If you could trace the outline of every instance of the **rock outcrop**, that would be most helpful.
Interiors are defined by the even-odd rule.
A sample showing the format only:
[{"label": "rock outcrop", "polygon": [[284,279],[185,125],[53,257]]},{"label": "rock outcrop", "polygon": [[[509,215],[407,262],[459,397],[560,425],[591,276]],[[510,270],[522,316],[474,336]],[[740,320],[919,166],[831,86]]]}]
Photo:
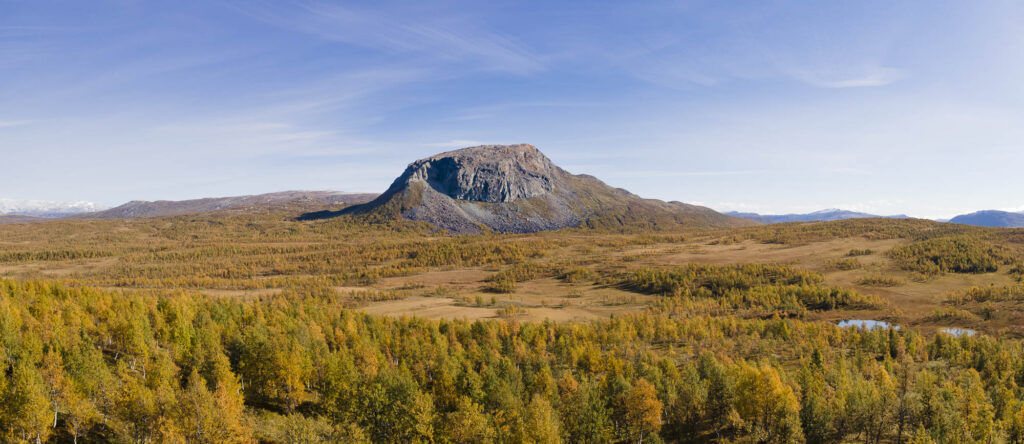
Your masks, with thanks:
[{"label": "rock outcrop", "polygon": [[644,199],[623,190],[610,187],[591,176],[571,174],[557,166],[532,145],[479,146],[443,153],[413,162],[393,183],[387,191],[373,201],[334,212],[308,213],[301,218],[312,219],[343,215],[376,214],[430,223],[438,228],[461,234],[476,233],[488,230],[520,233],[552,230],[583,225],[598,227],[640,224],[653,227],[670,225],[711,226],[739,226],[753,223],[742,219],[725,216],[703,207]]},{"label": "rock outcrop", "polygon": [[469,148],[440,154],[414,162],[394,184],[400,186],[419,181],[426,182],[435,190],[454,199],[478,202],[504,203],[541,196],[553,192],[558,187],[563,185],[559,179],[566,173],[555,165],[532,145],[497,146],[492,145]]}]

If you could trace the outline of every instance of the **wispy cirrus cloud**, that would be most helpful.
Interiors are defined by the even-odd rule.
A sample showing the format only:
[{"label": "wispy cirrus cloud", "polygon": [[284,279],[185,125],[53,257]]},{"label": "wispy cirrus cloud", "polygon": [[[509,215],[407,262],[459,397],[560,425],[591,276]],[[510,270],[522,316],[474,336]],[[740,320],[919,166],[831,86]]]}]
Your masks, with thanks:
[{"label": "wispy cirrus cloud", "polygon": [[826,88],[857,88],[886,86],[899,81],[907,76],[907,72],[902,69],[888,67],[876,66],[872,67],[851,69],[808,70],[792,70],[791,74],[793,78],[810,85]]},{"label": "wispy cirrus cloud", "polygon": [[470,66],[472,70],[497,71],[523,75],[536,73],[546,69],[545,59],[513,37],[478,25],[472,18],[455,13],[439,14],[436,7],[410,4],[395,8],[358,8],[346,5],[317,2],[305,2],[289,8],[240,6],[243,11],[271,25],[297,32],[313,35],[322,39],[396,54],[415,55],[425,62],[439,62],[458,63]]},{"label": "wispy cirrus cloud", "polygon": [[449,149],[453,149],[469,147],[476,146],[485,145],[488,143],[475,140],[454,139],[446,142],[427,143],[427,147],[428,146],[436,148]]},{"label": "wispy cirrus cloud", "polygon": [[739,176],[759,174],[765,172],[758,170],[720,170],[698,171],[653,170],[620,170],[618,171],[605,172],[601,174],[602,177],[619,178],[652,178],[656,177],[661,178],[686,177],[725,176]]},{"label": "wispy cirrus cloud", "polygon": [[0,120],[0,128],[5,128],[20,127],[29,125],[35,122],[32,120]]}]

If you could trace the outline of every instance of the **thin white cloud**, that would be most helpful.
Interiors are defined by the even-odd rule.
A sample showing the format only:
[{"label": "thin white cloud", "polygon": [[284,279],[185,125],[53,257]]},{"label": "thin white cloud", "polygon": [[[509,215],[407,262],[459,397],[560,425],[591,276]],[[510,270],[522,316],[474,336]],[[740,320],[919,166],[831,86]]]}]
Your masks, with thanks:
[{"label": "thin white cloud", "polygon": [[426,145],[430,147],[449,149],[453,149],[470,147],[475,146],[486,145],[487,143],[475,140],[466,140],[457,139],[444,142],[430,143]]},{"label": "thin white cloud", "polygon": [[438,14],[435,7],[430,13],[417,14],[415,7],[387,9],[360,9],[342,5],[316,2],[304,4],[299,8],[285,10],[277,9],[241,7],[245,12],[273,26],[313,35],[326,40],[395,53],[416,54],[426,63],[443,62],[461,62],[472,70],[492,70],[524,75],[546,70],[544,59],[510,36],[480,27],[472,19],[452,14]]},{"label": "thin white cloud", "polygon": [[601,177],[626,178],[652,178],[656,177],[661,178],[684,177],[723,176],[750,175],[762,173],[764,171],[752,170],[731,170],[709,171],[683,171],[661,170],[620,170],[613,172],[601,173]]},{"label": "thin white cloud", "polygon": [[818,70],[814,71],[804,70],[796,70],[792,72],[793,77],[802,82],[811,85],[826,88],[855,88],[887,86],[906,77],[906,72],[900,69],[888,67],[871,67],[862,69],[844,70]]},{"label": "thin white cloud", "polygon": [[0,128],[8,128],[26,126],[35,122],[31,120],[0,120]]},{"label": "thin white cloud", "polygon": [[608,102],[592,101],[575,101],[569,100],[563,101],[551,100],[545,101],[513,102],[492,104],[484,106],[475,106],[459,110],[450,120],[461,121],[490,119],[497,118],[510,114],[528,112],[523,109],[566,108],[582,108],[595,109],[599,107],[608,107]]}]

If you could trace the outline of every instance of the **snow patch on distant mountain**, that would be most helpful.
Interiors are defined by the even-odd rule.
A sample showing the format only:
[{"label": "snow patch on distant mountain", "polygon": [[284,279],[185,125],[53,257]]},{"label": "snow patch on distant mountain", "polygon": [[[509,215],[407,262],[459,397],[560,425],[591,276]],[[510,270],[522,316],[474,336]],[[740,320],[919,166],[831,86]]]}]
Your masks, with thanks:
[{"label": "snow patch on distant mountain", "polygon": [[67,202],[63,201],[29,200],[23,200],[0,198],[0,215],[15,215],[54,218],[83,213],[103,210],[107,208],[96,204],[92,202],[82,201]]}]

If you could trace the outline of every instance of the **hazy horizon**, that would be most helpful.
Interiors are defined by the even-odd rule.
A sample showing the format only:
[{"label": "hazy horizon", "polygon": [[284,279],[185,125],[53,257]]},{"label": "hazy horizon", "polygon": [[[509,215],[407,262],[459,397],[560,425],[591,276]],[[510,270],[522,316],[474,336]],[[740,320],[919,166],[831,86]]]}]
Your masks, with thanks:
[{"label": "hazy horizon", "polygon": [[92,202],[109,208],[131,200],[171,200],[315,189],[381,193],[409,162],[441,151],[486,143],[532,143],[567,171],[589,174],[645,197],[688,202],[722,210],[771,214],[804,213],[828,208],[939,219],[986,209],[1023,211],[1024,117],[1024,59],[1015,56],[1024,48],[1024,4],[1007,2],[952,2],[823,4],[686,2],[489,3],[259,2],[0,2],[0,153],[8,166],[0,178],[0,199]]}]

